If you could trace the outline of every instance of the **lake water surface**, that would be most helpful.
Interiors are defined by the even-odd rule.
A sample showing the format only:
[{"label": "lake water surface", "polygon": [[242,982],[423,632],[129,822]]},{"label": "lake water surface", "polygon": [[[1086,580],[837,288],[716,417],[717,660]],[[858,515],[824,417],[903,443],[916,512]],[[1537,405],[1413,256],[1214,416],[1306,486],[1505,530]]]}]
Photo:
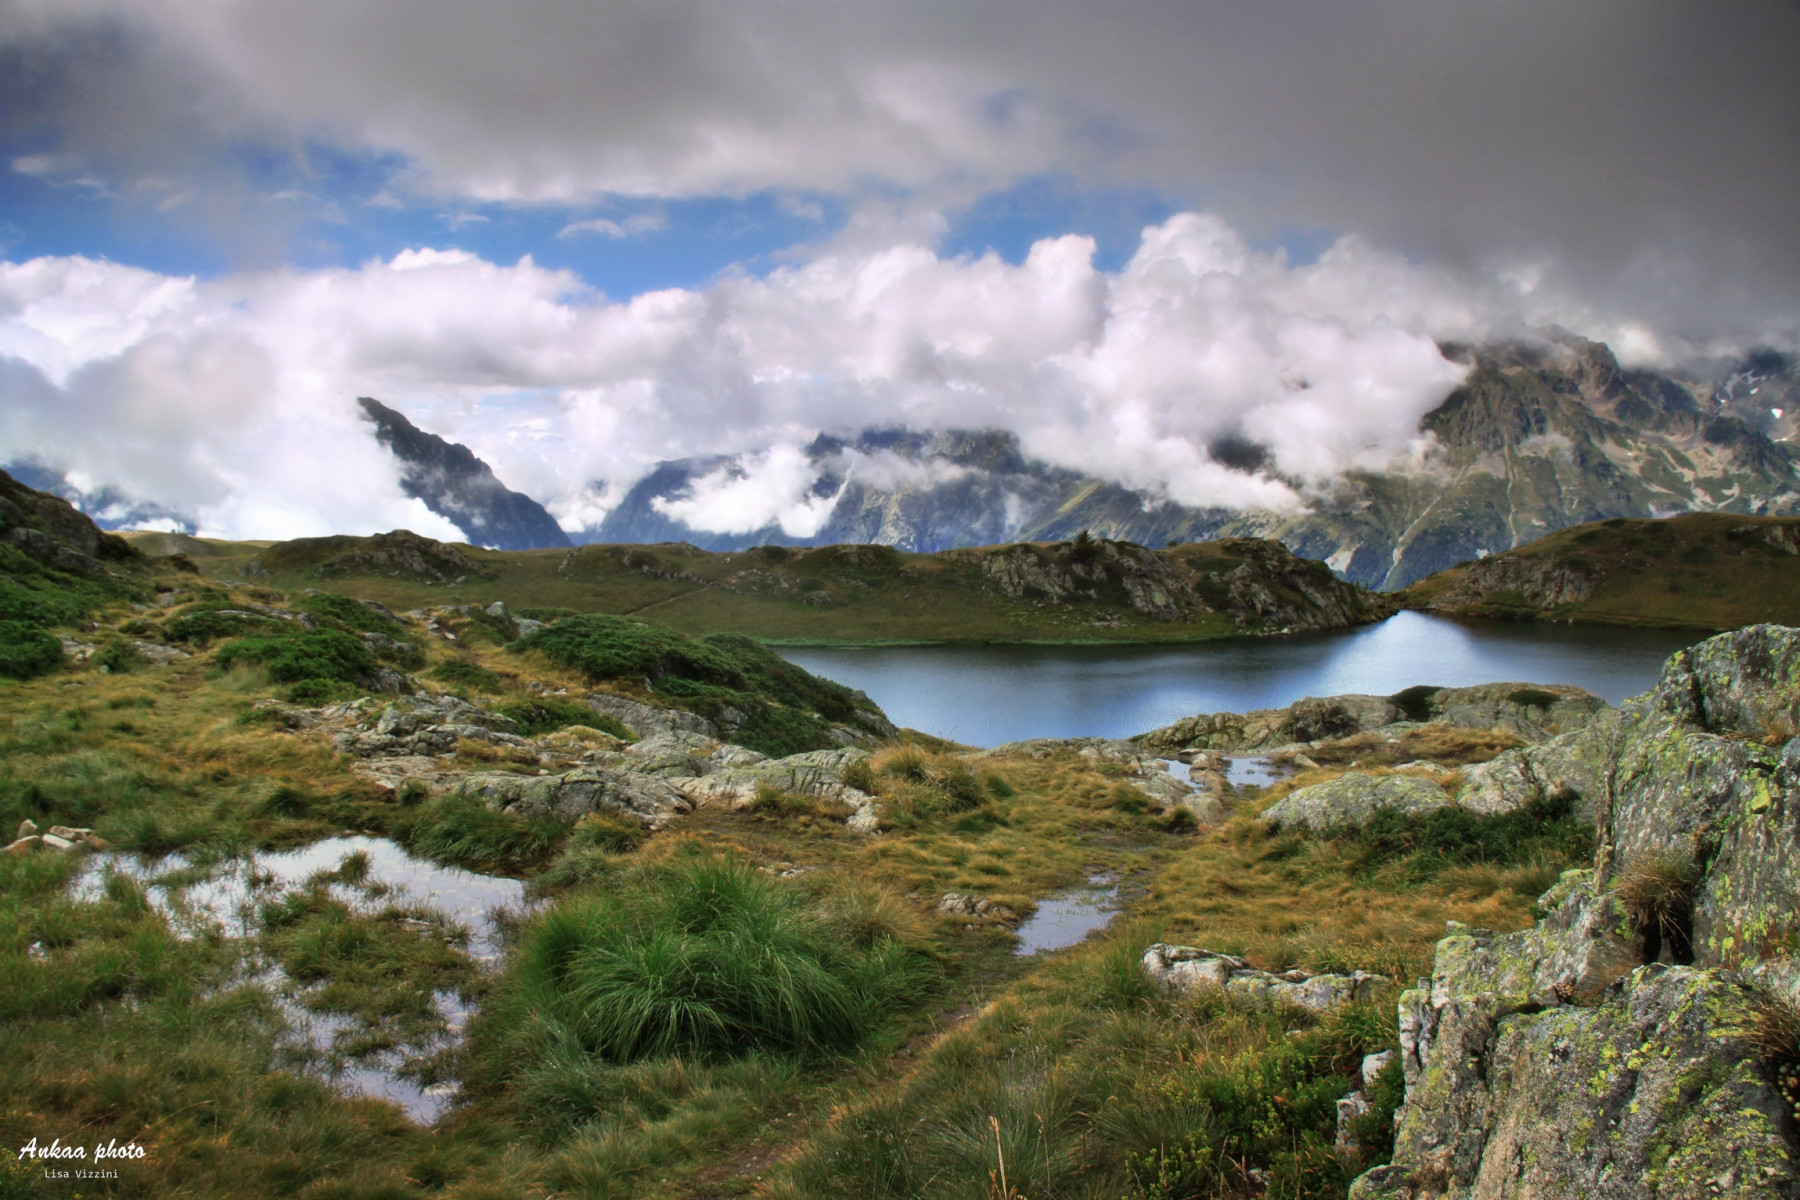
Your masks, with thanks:
[{"label": "lake water surface", "polygon": [[1405,611],[1382,623],[1346,631],[1159,646],[965,646],[781,648],[782,655],[810,671],[866,691],[898,724],[984,748],[1027,737],[1130,736],[1197,713],[1281,707],[1305,697],[1352,693],[1387,695],[1417,684],[1460,686],[1491,682],[1566,683],[1583,687],[1615,704],[1653,685],[1668,654],[1708,636],[1700,632],[1501,622],[1462,622]]}]

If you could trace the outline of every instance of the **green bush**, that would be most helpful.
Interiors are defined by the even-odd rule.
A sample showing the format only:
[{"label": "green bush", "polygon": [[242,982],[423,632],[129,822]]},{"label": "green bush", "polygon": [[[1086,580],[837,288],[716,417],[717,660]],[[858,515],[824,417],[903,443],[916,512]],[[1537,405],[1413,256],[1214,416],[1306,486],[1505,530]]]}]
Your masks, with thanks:
[{"label": "green bush", "polygon": [[228,643],[219,650],[215,661],[219,667],[228,668],[240,662],[253,662],[265,666],[272,681],[283,683],[294,683],[312,679],[329,680],[354,684],[373,674],[379,668],[375,656],[358,637],[338,630],[316,629],[275,636],[244,638]]},{"label": "green bush", "polygon": [[656,623],[615,616],[582,615],[569,617],[518,640],[511,649],[539,651],[560,664],[584,672],[591,680],[649,680],[658,692],[687,709],[718,721],[731,709],[742,716],[733,740],[774,757],[835,745],[827,732],[832,722],[870,728],[857,713],[858,694],[841,685],[815,677],[748,638],[726,633],[693,638]]},{"label": "green bush", "polygon": [[618,1064],[673,1054],[717,1061],[760,1051],[808,1056],[851,1051],[893,1014],[923,983],[929,962],[890,929],[850,921],[796,885],[729,858],[697,857],[643,867],[608,891],[582,897],[551,912],[524,936],[508,987],[542,1024],[564,1031],[586,1054]]},{"label": "green bush", "polygon": [[16,620],[0,620],[0,676],[17,679],[27,679],[53,671],[63,664],[63,650],[59,640],[39,626]]},{"label": "green bush", "polygon": [[379,633],[402,639],[408,632],[399,621],[362,602],[339,594],[320,591],[307,596],[293,608],[297,611],[307,612],[330,618],[355,631]]},{"label": "green bush", "polygon": [[286,699],[293,704],[314,707],[337,703],[355,698],[363,692],[357,685],[337,680],[312,678],[302,680],[290,686],[286,691]]},{"label": "green bush", "polygon": [[506,702],[496,707],[495,711],[517,723],[521,736],[534,737],[573,725],[582,725],[601,730],[623,740],[636,740],[629,730],[614,717],[597,713],[585,704],[552,698],[534,698]]},{"label": "green bush", "polygon": [[112,639],[94,657],[95,664],[115,674],[127,673],[145,665],[146,661],[132,644],[122,639]]}]

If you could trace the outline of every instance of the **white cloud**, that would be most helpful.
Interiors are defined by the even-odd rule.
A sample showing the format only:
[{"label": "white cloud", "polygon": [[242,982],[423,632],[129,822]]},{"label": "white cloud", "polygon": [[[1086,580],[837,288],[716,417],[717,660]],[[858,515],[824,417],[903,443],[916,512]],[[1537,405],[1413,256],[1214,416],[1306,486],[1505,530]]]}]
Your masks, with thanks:
[{"label": "white cloud", "polygon": [[584,233],[595,233],[614,238],[625,238],[667,228],[667,217],[658,211],[631,215],[622,222],[607,218],[595,218],[572,222],[564,226],[557,235],[560,239]]},{"label": "white cloud", "polygon": [[[1116,274],[1097,270],[1088,238],[1042,240],[1016,266],[993,256],[949,259],[921,245],[828,250],[759,278],[732,275],[700,291],[672,289],[615,302],[528,258],[503,266],[463,251],[420,248],[352,269],[266,271],[198,282],[75,257],[0,265],[0,457],[39,457],[177,511],[198,513],[208,531],[247,538],[408,526],[443,536],[449,528],[399,493],[393,463],[355,414],[353,397],[370,394],[404,410],[424,428],[473,446],[509,485],[535,496],[571,528],[592,524],[658,461],[700,455],[744,455],[664,510],[706,530],[742,532],[774,523],[796,538],[819,528],[831,498],[812,495],[817,472],[799,449],[819,431],[1004,427],[1019,434],[1028,453],[1185,503],[1290,508],[1345,469],[1419,464],[1418,422],[1462,377],[1433,344],[1575,313],[1540,282],[1524,297],[1517,284],[1494,278],[1471,283],[1348,238],[1307,266],[1256,250],[1215,216],[1185,213],[1146,230],[1138,253]],[[1258,441],[1299,489],[1212,462],[1206,448],[1223,438]],[[928,482],[896,456],[843,454],[835,468],[873,484]]]}]

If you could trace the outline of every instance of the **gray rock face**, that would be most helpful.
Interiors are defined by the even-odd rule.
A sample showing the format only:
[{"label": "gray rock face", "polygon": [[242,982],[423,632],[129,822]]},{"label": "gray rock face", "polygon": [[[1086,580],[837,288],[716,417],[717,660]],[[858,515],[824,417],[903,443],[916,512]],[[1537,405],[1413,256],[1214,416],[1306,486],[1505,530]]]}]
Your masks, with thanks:
[{"label": "gray rock face", "polygon": [[1460,728],[1504,730],[1532,744],[1585,726],[1608,707],[1602,699],[1575,687],[1499,683],[1463,688],[1413,689],[1390,698],[1357,694],[1303,699],[1283,709],[1259,710],[1247,714],[1225,713],[1202,714],[1138,735],[1132,740],[1152,752],[1170,754],[1188,750],[1212,750],[1230,753],[1264,752],[1278,748],[1382,730],[1395,731],[1438,721]]},{"label": "gray rock face", "polygon": [[554,816],[572,820],[589,813],[606,812],[637,818],[652,828],[660,827],[675,815],[691,810],[692,804],[688,797],[665,781],[648,776],[597,768],[582,768],[561,774],[530,776],[493,773],[466,776],[457,790],[463,795],[483,801],[490,810],[515,813],[520,816]]},{"label": "gray rock face", "polygon": [[1320,833],[1361,826],[1378,811],[1392,809],[1407,814],[1420,814],[1452,806],[1456,801],[1432,780],[1410,775],[1373,776],[1352,772],[1325,783],[1298,789],[1262,812],[1263,820],[1278,827],[1302,827]]},{"label": "gray rock face", "polygon": [[[1536,927],[1505,936],[1456,928],[1439,944],[1430,987],[1400,997],[1401,1040],[1407,1089],[1393,1163],[1364,1175],[1350,1193],[1361,1200],[1510,1197],[1800,1197],[1785,1103],[1747,1034],[1759,988],[1800,1000],[1800,968],[1788,949],[1800,919],[1800,774],[1784,752],[1800,709],[1800,630],[1758,625],[1714,638],[1672,657],[1655,689],[1581,731],[1497,759],[1464,790],[1518,799],[1565,787],[1597,824],[1596,869],[1570,873],[1539,901],[1548,914]],[[1691,934],[1674,945],[1653,923],[1640,926],[1615,890],[1621,877],[1670,859],[1694,863]]]},{"label": "gray rock face", "polygon": [[1359,971],[1346,975],[1292,971],[1279,974],[1255,970],[1236,957],[1196,948],[1158,943],[1148,947],[1141,959],[1142,968],[1151,979],[1174,991],[1216,990],[1250,1003],[1291,1005],[1321,1012],[1346,1002],[1372,999],[1389,981],[1382,977]]},{"label": "gray rock face", "polygon": [[654,734],[675,731],[699,734],[716,739],[721,731],[704,717],[680,710],[660,708],[608,693],[594,693],[586,698],[586,703],[598,714],[614,717],[639,737],[648,737]]}]

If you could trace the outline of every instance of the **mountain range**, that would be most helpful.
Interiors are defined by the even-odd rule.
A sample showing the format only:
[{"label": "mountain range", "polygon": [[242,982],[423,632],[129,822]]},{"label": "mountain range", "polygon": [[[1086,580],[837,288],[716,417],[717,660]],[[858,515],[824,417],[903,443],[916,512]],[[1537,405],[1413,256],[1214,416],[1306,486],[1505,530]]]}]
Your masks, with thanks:
[{"label": "mountain range", "polygon": [[[1800,514],[1800,360],[1773,350],[1757,351],[1705,377],[1622,367],[1607,345],[1554,330],[1538,338],[1480,345],[1443,345],[1445,356],[1469,367],[1464,382],[1420,422],[1431,446],[1422,464],[1406,471],[1351,471],[1322,488],[1284,479],[1310,503],[1299,512],[1190,507],[1025,455],[1017,435],[1007,431],[878,429],[819,434],[806,450],[814,474],[809,496],[830,509],[808,536],[792,537],[776,525],[730,534],[695,528],[673,515],[705,478],[745,473],[754,453],[664,461],[637,481],[597,527],[565,532],[537,500],[507,488],[472,450],[425,431],[372,397],[358,400],[375,436],[401,463],[403,489],[458,526],[473,545],[523,550],[583,543],[685,542],[717,552],[762,545],[884,544],[915,553],[1019,541],[1062,541],[1080,532],[1153,546],[1223,537],[1274,537],[1302,556],[1323,559],[1342,577],[1375,589],[1397,589],[1446,568],[1520,546],[1556,530],[1599,519],[1713,511],[1762,516]],[[43,468],[25,463],[21,479],[64,496],[112,528],[143,514],[108,492],[84,497]],[[1229,438],[1208,448],[1212,460],[1247,474],[1277,476],[1265,447]]]}]

